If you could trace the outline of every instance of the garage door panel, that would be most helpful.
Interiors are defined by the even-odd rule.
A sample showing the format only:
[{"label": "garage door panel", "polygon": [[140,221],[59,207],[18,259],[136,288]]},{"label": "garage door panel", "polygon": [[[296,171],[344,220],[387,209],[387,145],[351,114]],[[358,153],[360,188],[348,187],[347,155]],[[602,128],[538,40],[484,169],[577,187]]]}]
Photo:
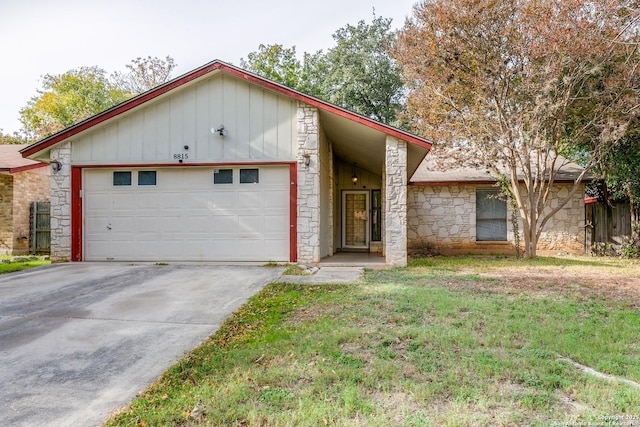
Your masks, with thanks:
[{"label": "garage door panel", "polygon": [[283,213],[276,215],[264,215],[264,234],[267,235],[274,234],[279,235],[283,234],[279,230],[286,229],[289,225],[289,221],[288,216]]},{"label": "garage door panel", "polygon": [[214,234],[234,234],[238,232],[238,215],[215,215],[211,217],[211,220],[207,227],[210,232]]},{"label": "garage door panel", "polygon": [[280,209],[284,206],[284,207],[288,206],[289,202],[289,195],[287,189],[280,189],[266,190],[264,194],[264,208],[269,209],[273,208]]},{"label": "garage door panel", "polygon": [[238,200],[237,205],[238,208],[258,208],[258,209],[263,207],[263,198],[264,196],[262,192],[258,191],[244,190],[240,190],[237,195]]},{"label": "garage door panel", "polygon": [[243,234],[258,235],[262,234],[264,230],[264,221],[262,215],[240,215],[238,218],[239,227],[238,228],[239,233]]},{"label": "garage door panel", "polygon": [[233,167],[234,184],[214,184],[213,168],[158,168],[156,185],[137,186],[138,170],[132,169],[132,185],[113,187],[113,170],[86,170],[83,176],[84,234],[85,243],[84,254],[85,260],[176,261],[180,260],[261,261],[276,260],[286,262],[289,258],[289,191],[289,167],[258,167],[261,181],[255,184],[240,184],[238,180],[240,167]]}]

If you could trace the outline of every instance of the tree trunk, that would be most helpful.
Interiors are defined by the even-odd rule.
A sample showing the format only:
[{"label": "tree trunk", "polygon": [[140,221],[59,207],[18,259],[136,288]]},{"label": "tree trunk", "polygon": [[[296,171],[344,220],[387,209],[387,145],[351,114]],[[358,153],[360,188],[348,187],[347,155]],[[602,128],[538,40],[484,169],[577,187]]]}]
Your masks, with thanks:
[{"label": "tree trunk", "polygon": [[636,245],[640,244],[640,206],[635,202],[634,197],[630,197],[630,203],[631,235],[632,241],[636,243]]}]

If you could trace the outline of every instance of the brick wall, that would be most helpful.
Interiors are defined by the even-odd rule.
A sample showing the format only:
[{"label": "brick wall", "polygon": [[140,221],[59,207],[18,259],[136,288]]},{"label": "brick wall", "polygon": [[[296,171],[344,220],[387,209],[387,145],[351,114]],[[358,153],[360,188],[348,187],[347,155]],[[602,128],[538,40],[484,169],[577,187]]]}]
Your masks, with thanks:
[{"label": "brick wall", "polygon": [[49,167],[41,167],[39,168],[15,173],[11,175],[0,175],[0,254],[20,255],[29,253],[30,215],[30,207],[32,202],[40,202],[49,201]]},{"label": "brick wall", "polygon": [[47,202],[50,198],[50,189],[49,180],[50,168],[47,166],[14,174],[14,201],[13,205],[14,223],[14,243],[13,254],[25,254],[29,252],[30,214],[31,202]]},{"label": "brick wall", "polygon": [[0,174],[0,255],[11,254],[13,249],[13,176],[8,174]]}]

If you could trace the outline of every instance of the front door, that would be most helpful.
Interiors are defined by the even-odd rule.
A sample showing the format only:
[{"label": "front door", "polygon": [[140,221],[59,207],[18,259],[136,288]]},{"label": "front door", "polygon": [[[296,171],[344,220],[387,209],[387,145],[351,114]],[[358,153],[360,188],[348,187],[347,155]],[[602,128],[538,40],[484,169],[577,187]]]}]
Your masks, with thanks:
[{"label": "front door", "polygon": [[369,191],[344,191],[342,197],[342,247],[345,249],[368,249],[370,237],[369,234]]}]

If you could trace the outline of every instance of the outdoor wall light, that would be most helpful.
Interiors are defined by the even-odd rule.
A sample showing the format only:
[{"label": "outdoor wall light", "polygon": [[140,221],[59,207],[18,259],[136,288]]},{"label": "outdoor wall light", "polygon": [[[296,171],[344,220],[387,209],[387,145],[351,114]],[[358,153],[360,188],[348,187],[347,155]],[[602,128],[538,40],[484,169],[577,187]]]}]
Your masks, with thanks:
[{"label": "outdoor wall light", "polygon": [[50,166],[53,172],[59,172],[62,168],[62,164],[57,160],[51,160],[50,162]]},{"label": "outdoor wall light", "polygon": [[356,165],[354,162],[353,172],[353,176],[352,174],[351,180],[354,186],[356,185],[358,180],[358,176],[356,174]]},{"label": "outdoor wall light", "polygon": [[311,155],[309,153],[304,153],[303,155],[304,159],[304,163],[307,168],[310,164],[310,159]]},{"label": "outdoor wall light", "polygon": [[211,128],[211,133],[214,134],[216,133],[220,135],[220,136],[224,136],[227,132],[225,129],[223,124],[222,124],[217,128]]}]

